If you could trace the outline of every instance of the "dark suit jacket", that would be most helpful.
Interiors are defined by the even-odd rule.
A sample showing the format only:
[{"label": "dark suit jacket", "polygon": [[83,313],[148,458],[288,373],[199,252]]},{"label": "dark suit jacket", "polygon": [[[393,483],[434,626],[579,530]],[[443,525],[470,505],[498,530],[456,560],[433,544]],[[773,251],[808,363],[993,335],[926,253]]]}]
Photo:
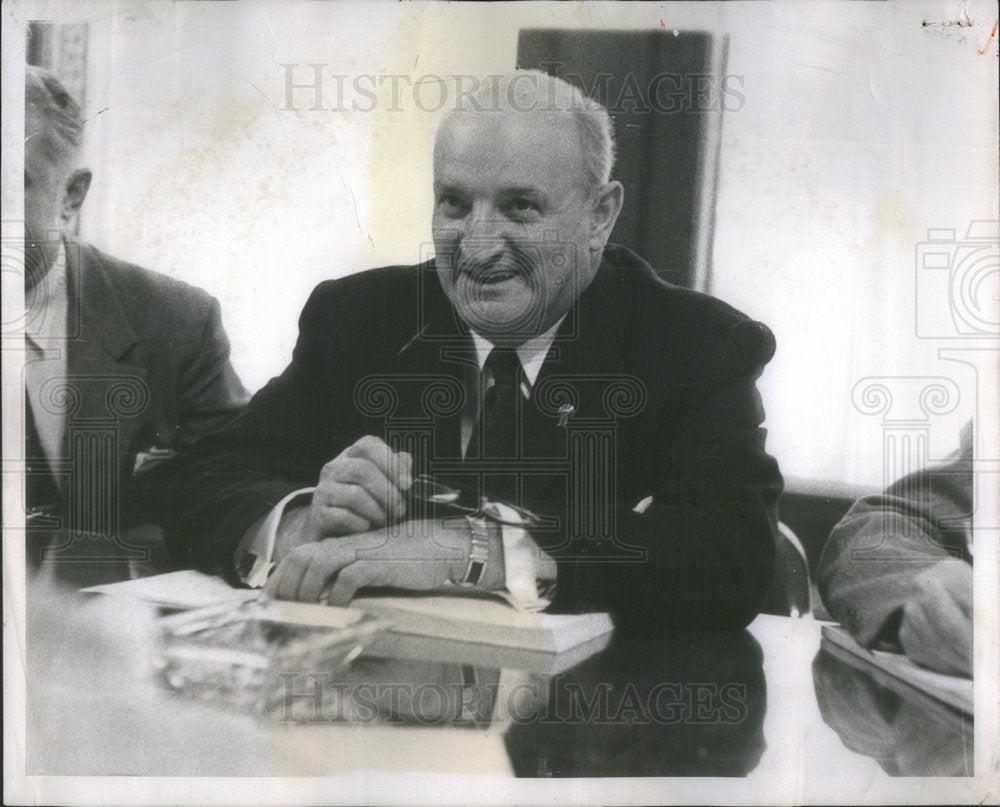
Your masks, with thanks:
[{"label": "dark suit jacket", "polygon": [[[612,610],[618,619],[692,629],[742,627],[754,617],[771,577],[777,501],[782,483],[775,461],[764,452],[763,410],[754,382],[775,350],[771,331],[714,298],[663,283],[639,257],[619,247],[608,247],[602,268],[560,327],[520,417],[522,438],[516,470],[523,483],[523,504],[548,520],[531,535],[559,561],[556,610]],[[475,484],[482,467],[462,462],[459,444],[463,362],[475,362],[471,341],[443,292],[431,261],[418,266],[381,268],[317,286],[301,315],[299,339],[290,366],[255,395],[246,412],[229,428],[200,442],[185,463],[183,483],[177,486],[171,541],[182,558],[209,571],[231,570],[233,551],[246,529],[293,489],[316,483],[321,466],[366,433],[378,435],[415,453],[420,469],[466,484]],[[649,495],[654,500],[641,516],[632,510]]]},{"label": "dark suit jacket", "polygon": [[826,544],[818,567],[817,580],[821,597],[830,614],[844,625],[866,647],[880,638],[894,640],[905,603],[918,592],[916,579],[919,573],[947,558],[960,558],[972,564],[971,544],[973,500],[973,430],[971,421],[962,431],[960,448],[939,465],[902,477],[882,493],[861,498],[835,527]]},{"label": "dark suit jacket", "polygon": [[[66,382],[49,389],[49,403],[65,415],[66,463],[50,472],[62,475],[56,523],[46,524],[59,536],[51,547],[61,558],[100,557],[102,553],[142,560],[156,538],[144,538],[141,553],[125,548],[135,543],[125,533],[139,525],[162,520],[160,488],[156,480],[166,456],[192,444],[199,435],[220,427],[245,406],[248,396],[230,363],[228,339],[222,327],[218,302],[205,292],[180,281],[117,260],[86,244],[67,240],[68,319]],[[95,539],[71,540],[71,534],[118,536],[113,545]],[[97,577],[117,576],[108,568]]]}]

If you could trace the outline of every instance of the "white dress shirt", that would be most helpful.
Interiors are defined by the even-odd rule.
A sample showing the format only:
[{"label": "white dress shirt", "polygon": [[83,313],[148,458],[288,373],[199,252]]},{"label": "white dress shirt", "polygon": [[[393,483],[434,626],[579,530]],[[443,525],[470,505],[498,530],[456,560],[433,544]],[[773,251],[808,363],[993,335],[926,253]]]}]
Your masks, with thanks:
[{"label": "white dress shirt", "polygon": [[[65,379],[67,371],[66,345],[68,336],[69,297],[65,246],[61,241],[56,259],[47,273],[34,288],[26,292],[25,333],[25,357],[24,376],[26,390],[41,445],[49,462],[53,467],[64,458],[66,422],[65,416],[53,411],[53,407],[43,399],[49,399],[53,390],[45,385],[55,379]],[[55,474],[56,483],[60,483],[61,475]]]}]

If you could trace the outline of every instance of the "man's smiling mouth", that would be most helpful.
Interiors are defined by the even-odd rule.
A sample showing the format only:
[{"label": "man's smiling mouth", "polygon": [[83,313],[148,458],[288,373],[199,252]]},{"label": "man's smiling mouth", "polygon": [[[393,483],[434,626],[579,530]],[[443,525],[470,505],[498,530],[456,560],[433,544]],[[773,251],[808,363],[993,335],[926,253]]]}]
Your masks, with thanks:
[{"label": "man's smiling mouth", "polygon": [[518,256],[514,254],[503,254],[478,265],[459,264],[459,272],[468,280],[478,285],[489,286],[497,285],[507,282],[523,275],[526,267],[518,266]]},{"label": "man's smiling mouth", "polygon": [[498,268],[472,277],[473,281],[486,285],[495,285],[512,279],[518,276],[518,272],[509,268]]}]

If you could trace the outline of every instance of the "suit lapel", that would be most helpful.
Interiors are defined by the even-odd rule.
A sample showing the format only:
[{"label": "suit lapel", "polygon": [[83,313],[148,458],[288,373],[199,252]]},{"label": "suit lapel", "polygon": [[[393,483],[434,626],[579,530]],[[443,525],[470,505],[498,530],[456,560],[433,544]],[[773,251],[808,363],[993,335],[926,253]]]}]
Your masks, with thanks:
[{"label": "suit lapel", "polygon": [[130,324],[112,282],[94,250],[86,245],[71,242],[67,262],[70,297],[67,349],[67,373],[79,399],[67,422],[67,435],[74,429],[117,429],[119,453],[127,452],[141,417],[151,401],[146,369],[128,363],[127,356],[138,340]]},{"label": "suit lapel", "polygon": [[400,409],[397,416],[425,422],[433,421],[433,442],[430,448],[431,456],[423,458],[427,462],[434,458],[458,462],[461,458],[461,420],[466,393],[465,374],[467,366],[476,366],[475,352],[468,332],[464,330],[442,289],[432,265],[421,267],[419,278],[422,309],[425,313],[420,329],[407,340],[397,354],[397,369],[405,387],[400,389]]},{"label": "suit lapel", "polygon": [[[572,419],[604,417],[603,395],[607,380],[622,373],[626,331],[620,324],[628,321],[625,307],[628,303],[618,272],[613,267],[603,266],[594,280],[562,323],[533,386],[532,399],[527,403],[524,424],[524,449],[529,456],[548,457],[565,457],[567,427]],[[573,401],[555,392],[560,389],[568,392]]]}]

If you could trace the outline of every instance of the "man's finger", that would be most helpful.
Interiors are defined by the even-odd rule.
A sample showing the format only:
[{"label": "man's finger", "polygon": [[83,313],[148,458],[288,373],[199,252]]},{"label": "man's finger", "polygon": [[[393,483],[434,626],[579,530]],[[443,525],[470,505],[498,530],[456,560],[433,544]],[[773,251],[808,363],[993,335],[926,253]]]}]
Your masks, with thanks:
[{"label": "man's finger", "polygon": [[926,593],[927,599],[952,601],[965,612],[971,614],[973,602],[972,598],[973,576],[971,565],[957,558],[952,558],[941,561],[926,569],[917,576],[916,581],[918,588]]},{"label": "man's finger", "polygon": [[946,593],[939,598],[933,600],[923,599],[923,614],[932,636],[938,637],[947,644],[951,644],[965,633],[966,629],[971,628],[971,621],[958,603]]},{"label": "man's finger", "polygon": [[971,615],[962,608],[961,604],[946,595],[941,601],[927,604],[925,609],[927,618],[932,630],[938,638],[934,650],[941,659],[942,666],[948,665],[953,671],[971,675],[972,660],[973,627]]},{"label": "man's finger", "polygon": [[963,568],[955,572],[954,579],[947,586],[949,593],[958,607],[971,618],[973,610],[973,598],[972,571],[971,567],[963,563]]},{"label": "man's finger", "polygon": [[403,451],[399,451],[394,454],[395,474],[389,477],[396,479],[400,489],[407,490],[412,486],[413,464],[413,457],[409,452]]},{"label": "man's finger", "polygon": [[318,602],[321,594],[330,578],[340,572],[354,560],[355,553],[348,539],[336,538],[325,540],[318,545],[310,564],[301,577],[295,598],[304,602]]},{"label": "man's finger", "polygon": [[[336,460],[332,466],[333,474],[333,485],[328,484],[325,480],[320,484],[333,494],[343,497],[349,493],[348,489],[358,487],[364,490],[374,502],[380,514],[380,519],[372,518],[368,513],[361,513],[380,526],[385,520],[386,515],[395,519],[405,514],[405,502],[399,489],[390,476],[386,474],[378,464],[368,458],[360,457],[342,456]],[[335,504],[345,504],[340,500],[335,500]]]},{"label": "man's finger", "polygon": [[412,484],[412,456],[406,451],[395,452],[381,439],[372,435],[365,435],[342,453],[349,457],[359,457],[367,459],[374,463],[385,476],[400,490],[404,491],[409,489]]},{"label": "man's finger", "polygon": [[344,567],[337,576],[327,597],[327,603],[334,606],[345,607],[349,605],[358,589],[365,586],[378,585],[378,565],[361,561]]},{"label": "man's finger", "polygon": [[907,604],[899,635],[900,641],[907,655],[918,664],[946,673],[966,673],[970,668],[971,642],[966,639],[970,624],[961,611],[949,598],[941,599],[923,597]]},{"label": "man's finger", "polygon": [[[323,501],[329,506],[343,509],[365,520],[372,526],[383,526],[386,521],[386,510],[382,503],[375,498],[366,484],[337,484],[324,492]],[[383,477],[380,481],[375,483],[372,487],[381,487],[383,498],[389,483]]]},{"label": "man's finger", "polygon": [[314,531],[318,541],[331,536],[349,535],[369,531],[371,524],[365,519],[342,507],[318,504],[313,509],[310,515],[314,522]]},{"label": "man's finger", "polygon": [[308,545],[296,549],[285,558],[271,575],[265,589],[269,595],[277,599],[295,599],[301,579],[309,565],[312,545]]}]

